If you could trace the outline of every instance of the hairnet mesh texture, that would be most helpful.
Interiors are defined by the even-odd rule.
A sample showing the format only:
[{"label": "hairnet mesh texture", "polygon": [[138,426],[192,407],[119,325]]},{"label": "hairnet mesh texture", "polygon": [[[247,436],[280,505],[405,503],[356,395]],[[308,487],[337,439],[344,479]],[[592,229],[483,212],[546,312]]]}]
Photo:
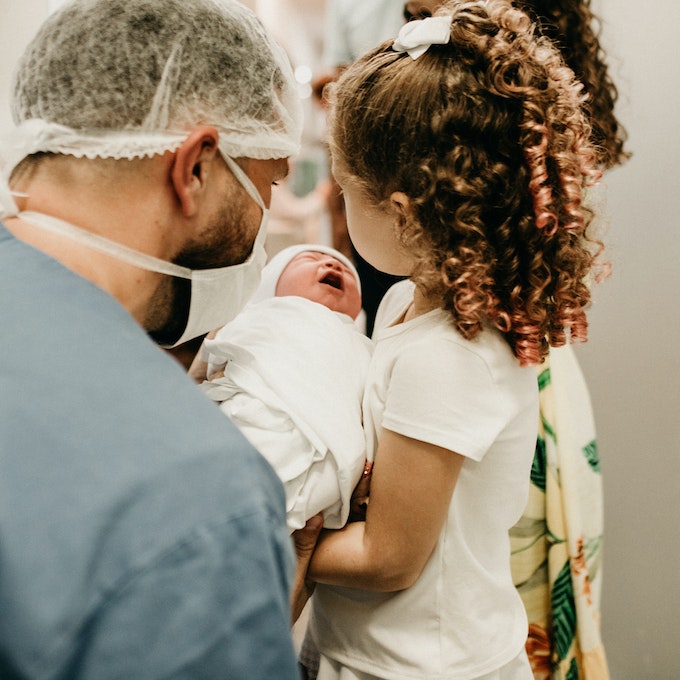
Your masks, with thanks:
[{"label": "hairnet mesh texture", "polygon": [[16,125],[35,118],[85,132],[125,131],[150,133],[187,130],[198,124],[216,125],[231,155],[258,158],[287,157],[296,151],[302,126],[301,109],[288,58],[250,11],[233,0],[75,0],[60,9],[48,19],[26,50],[16,70],[13,91],[13,114]]}]

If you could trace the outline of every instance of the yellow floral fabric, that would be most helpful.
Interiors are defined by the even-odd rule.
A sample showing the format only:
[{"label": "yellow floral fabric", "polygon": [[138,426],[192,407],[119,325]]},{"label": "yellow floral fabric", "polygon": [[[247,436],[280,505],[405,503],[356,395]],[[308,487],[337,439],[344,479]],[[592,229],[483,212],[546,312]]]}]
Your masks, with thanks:
[{"label": "yellow floral fabric", "polygon": [[539,368],[540,408],[539,432],[532,471],[529,498],[523,517],[511,531],[513,578],[527,610],[529,625],[527,649],[536,680],[610,680],[600,630],[600,603],[602,568],[603,492],[591,403],[586,384],[572,347],[553,348],[548,360]]}]

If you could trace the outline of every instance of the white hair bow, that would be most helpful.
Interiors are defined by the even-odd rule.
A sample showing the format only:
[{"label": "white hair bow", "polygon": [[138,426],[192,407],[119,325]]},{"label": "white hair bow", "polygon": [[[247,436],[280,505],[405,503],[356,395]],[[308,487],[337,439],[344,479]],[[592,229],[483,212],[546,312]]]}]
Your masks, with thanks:
[{"label": "white hair bow", "polygon": [[432,44],[446,44],[450,41],[451,21],[451,16],[436,16],[408,22],[401,29],[392,46],[393,50],[399,52],[407,52],[413,61],[425,53]]}]

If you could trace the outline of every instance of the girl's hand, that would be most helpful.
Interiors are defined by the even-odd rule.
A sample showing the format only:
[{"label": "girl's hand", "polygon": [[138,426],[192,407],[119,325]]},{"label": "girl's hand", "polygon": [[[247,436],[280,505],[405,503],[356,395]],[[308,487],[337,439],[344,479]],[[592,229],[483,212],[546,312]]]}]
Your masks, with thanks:
[{"label": "girl's hand", "polygon": [[[188,370],[188,374],[196,383],[200,384],[211,377],[207,376],[208,362],[203,357],[203,345],[202,343],[195,357]],[[211,331],[205,336],[204,340],[209,339],[214,339],[217,333],[220,329],[218,328]]]},{"label": "girl's hand", "polygon": [[350,504],[350,509],[348,522],[364,521],[366,516],[366,512],[369,500],[370,486],[373,464],[371,461],[366,461],[361,478],[353,492]]}]

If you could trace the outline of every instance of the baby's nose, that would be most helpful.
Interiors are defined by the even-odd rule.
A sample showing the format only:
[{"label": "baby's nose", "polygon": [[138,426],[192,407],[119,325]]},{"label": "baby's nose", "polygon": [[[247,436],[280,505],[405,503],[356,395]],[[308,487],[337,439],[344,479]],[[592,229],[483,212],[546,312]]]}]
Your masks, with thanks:
[{"label": "baby's nose", "polygon": [[323,266],[329,268],[340,270],[342,270],[342,266],[341,263],[331,257],[323,262]]}]

